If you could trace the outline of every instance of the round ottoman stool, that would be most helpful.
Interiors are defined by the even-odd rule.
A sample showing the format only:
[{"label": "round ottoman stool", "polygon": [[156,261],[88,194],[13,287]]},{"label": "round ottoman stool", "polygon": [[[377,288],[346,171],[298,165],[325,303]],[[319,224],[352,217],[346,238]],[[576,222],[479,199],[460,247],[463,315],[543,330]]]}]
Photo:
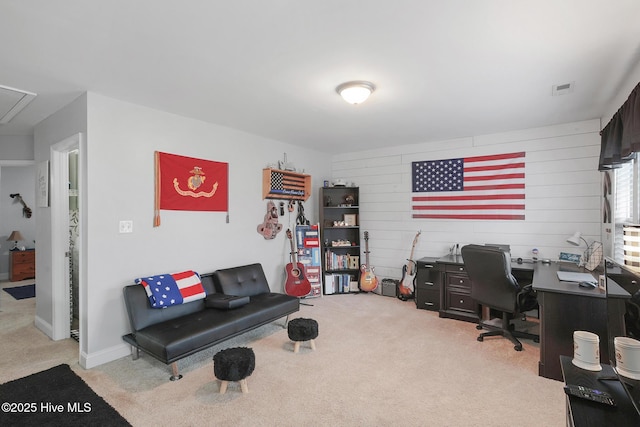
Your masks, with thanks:
[{"label": "round ottoman stool", "polygon": [[225,394],[229,381],[239,381],[243,393],[248,393],[248,387],[246,381],[246,377],[250,376],[254,370],[255,366],[255,354],[251,348],[241,347],[223,349],[213,356],[214,366],[214,376],[221,381],[220,388],[220,394]]},{"label": "round ottoman stool", "polygon": [[294,353],[298,353],[301,342],[309,341],[311,349],[315,351],[315,344],[314,340],[318,335],[318,324],[316,320],[307,318],[298,318],[291,320],[288,324],[288,333],[289,339],[295,342],[294,347]]}]

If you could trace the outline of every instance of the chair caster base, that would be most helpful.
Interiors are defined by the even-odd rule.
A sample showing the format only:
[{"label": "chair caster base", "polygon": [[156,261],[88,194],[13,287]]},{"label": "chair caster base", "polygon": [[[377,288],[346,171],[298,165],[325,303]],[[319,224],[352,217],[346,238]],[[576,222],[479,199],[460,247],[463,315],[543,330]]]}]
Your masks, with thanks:
[{"label": "chair caster base", "polygon": [[477,337],[477,341],[482,342],[483,341],[483,337],[482,336],[478,336],[480,337]]}]

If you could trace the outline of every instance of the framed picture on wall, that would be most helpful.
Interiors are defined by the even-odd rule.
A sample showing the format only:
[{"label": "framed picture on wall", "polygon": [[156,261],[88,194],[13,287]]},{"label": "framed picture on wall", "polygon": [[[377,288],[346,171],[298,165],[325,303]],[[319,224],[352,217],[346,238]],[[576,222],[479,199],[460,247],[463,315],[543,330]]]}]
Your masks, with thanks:
[{"label": "framed picture on wall", "polygon": [[37,190],[36,198],[38,207],[49,207],[49,161],[42,161],[37,166],[37,174],[36,178]]}]

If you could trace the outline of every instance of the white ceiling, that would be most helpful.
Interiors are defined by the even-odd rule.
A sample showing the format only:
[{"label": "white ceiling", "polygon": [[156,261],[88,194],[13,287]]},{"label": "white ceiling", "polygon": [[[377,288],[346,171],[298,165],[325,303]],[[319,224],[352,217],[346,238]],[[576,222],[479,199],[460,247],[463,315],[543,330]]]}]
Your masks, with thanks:
[{"label": "white ceiling", "polygon": [[[34,100],[8,124],[0,126],[0,135],[31,133],[32,126],[86,91],[227,126],[293,144],[336,152],[446,139],[542,126],[602,117],[622,81],[640,59],[640,0],[335,0],[181,0],[0,0],[0,84],[39,94]],[[348,105],[335,92],[336,86],[348,80],[369,80],[378,87],[370,99],[361,105]],[[574,83],[571,94],[552,96],[552,85]]]}]

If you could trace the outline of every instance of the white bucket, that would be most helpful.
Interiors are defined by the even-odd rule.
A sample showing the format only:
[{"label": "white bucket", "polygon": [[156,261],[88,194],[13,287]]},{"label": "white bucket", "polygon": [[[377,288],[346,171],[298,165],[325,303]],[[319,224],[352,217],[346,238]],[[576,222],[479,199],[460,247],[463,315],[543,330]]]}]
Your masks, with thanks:
[{"label": "white bucket", "polygon": [[616,360],[616,368],[619,374],[628,378],[640,380],[640,341],[627,337],[615,337],[614,341]]},{"label": "white bucket", "polygon": [[592,371],[599,371],[603,369],[600,364],[599,343],[599,335],[585,331],[574,331],[573,335],[574,343],[574,356],[572,363],[580,368]]}]

